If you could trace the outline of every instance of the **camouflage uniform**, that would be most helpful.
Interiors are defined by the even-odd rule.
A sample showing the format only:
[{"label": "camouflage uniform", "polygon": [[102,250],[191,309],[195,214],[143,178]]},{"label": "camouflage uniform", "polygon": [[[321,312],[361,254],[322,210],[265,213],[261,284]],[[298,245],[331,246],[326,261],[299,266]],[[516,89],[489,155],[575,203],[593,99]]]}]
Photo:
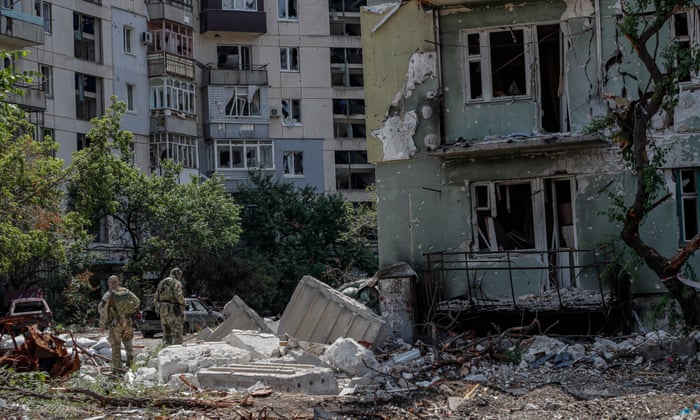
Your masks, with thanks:
[{"label": "camouflage uniform", "polygon": [[182,344],[185,314],[185,300],[183,294],[181,281],[182,271],[178,268],[173,268],[169,276],[162,280],[157,287],[155,297],[156,309],[159,313],[163,332],[163,345],[178,344]]},{"label": "camouflage uniform", "polygon": [[[133,295],[128,289],[119,286],[119,278],[114,275],[109,277],[108,281],[109,289],[103,296],[101,301],[98,306],[98,311],[100,318],[99,323],[102,331],[105,327],[109,328],[108,338],[112,351],[112,366],[117,369],[122,368],[121,349],[121,345],[123,342],[126,353],[126,367],[129,368],[133,359],[133,346],[132,342],[134,334],[131,315],[119,315],[114,305],[112,295],[113,291],[125,291]],[[138,299],[134,294],[134,298],[138,301]]]}]

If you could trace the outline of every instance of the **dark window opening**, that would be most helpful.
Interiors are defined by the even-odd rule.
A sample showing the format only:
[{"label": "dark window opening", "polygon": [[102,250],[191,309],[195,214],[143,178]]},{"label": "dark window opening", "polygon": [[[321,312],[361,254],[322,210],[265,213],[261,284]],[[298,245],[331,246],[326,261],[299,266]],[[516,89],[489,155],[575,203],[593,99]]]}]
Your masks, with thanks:
[{"label": "dark window opening", "polygon": [[250,47],[244,46],[217,46],[217,67],[223,69],[246,70],[251,70],[251,51]]},{"label": "dark window opening", "polygon": [[505,96],[518,96],[526,94],[526,74],[524,48],[524,39],[523,30],[508,30],[510,31],[491,32],[489,35],[489,40],[491,59],[492,84],[493,94],[494,97]]},{"label": "dark window opening", "polygon": [[[556,133],[562,131],[561,120],[561,108],[559,92],[560,74],[561,63],[560,62],[560,32],[559,25],[537,26],[540,72],[540,86],[542,110],[542,128],[545,132]],[[567,126],[564,131],[569,131]]]}]

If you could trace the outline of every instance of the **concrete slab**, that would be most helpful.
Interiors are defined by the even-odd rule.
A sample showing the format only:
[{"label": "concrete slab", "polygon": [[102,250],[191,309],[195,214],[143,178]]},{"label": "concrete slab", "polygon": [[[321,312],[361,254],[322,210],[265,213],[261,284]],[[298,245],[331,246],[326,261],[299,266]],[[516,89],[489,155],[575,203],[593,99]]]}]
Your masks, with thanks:
[{"label": "concrete slab", "polygon": [[369,308],[341,293],[311,276],[304,276],[299,283],[286,307],[279,324],[277,335],[287,334],[296,339],[326,344],[330,344],[340,337],[347,337],[371,345],[380,345],[386,340],[388,333],[386,321],[377,315]]},{"label": "concrete slab", "polygon": [[224,365],[231,363],[238,363],[250,361],[250,353],[246,350],[237,348],[223,342],[209,342],[201,344],[170,345],[161,350],[157,355],[159,378],[161,383],[168,383],[172,375],[183,373],[193,373],[202,368]]},{"label": "concrete slab", "polygon": [[246,350],[250,352],[252,360],[256,360],[280,356],[280,340],[276,335],[244,330],[232,330],[230,334],[226,336],[223,340],[232,346]]},{"label": "concrete slab", "polygon": [[223,313],[226,318],[224,322],[217,327],[207,338],[208,341],[220,341],[225,337],[233,330],[246,330],[257,331],[265,333],[274,333],[268,326],[263,319],[238,296],[234,296],[224,307]]},{"label": "concrete slab", "polygon": [[339,390],[333,369],[317,367],[312,365],[292,364],[242,363],[225,366],[201,369],[196,373],[200,386],[207,389],[214,389],[247,388],[258,382],[262,383],[279,392],[300,393],[315,395],[337,395]]}]

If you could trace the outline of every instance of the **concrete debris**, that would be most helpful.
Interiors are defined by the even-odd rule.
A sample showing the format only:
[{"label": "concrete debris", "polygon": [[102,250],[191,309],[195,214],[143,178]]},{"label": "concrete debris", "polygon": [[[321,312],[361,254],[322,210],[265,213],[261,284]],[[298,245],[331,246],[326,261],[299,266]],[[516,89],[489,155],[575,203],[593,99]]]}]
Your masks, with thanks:
[{"label": "concrete debris", "polygon": [[260,316],[253,310],[238,296],[235,296],[224,306],[223,313],[226,318],[224,322],[220,325],[209,335],[201,338],[210,341],[220,341],[225,337],[233,330],[244,330],[259,331],[265,333],[274,333]]},{"label": "concrete debris", "polygon": [[280,346],[280,340],[275,334],[260,333],[249,331],[234,330],[222,340],[234,347],[246,350],[250,352],[251,358],[255,360],[273,357],[278,357],[281,355]]},{"label": "concrete debris", "polygon": [[338,387],[334,372],[330,369],[310,365],[292,364],[244,363],[246,364],[231,364],[224,366],[201,369],[197,372],[197,378],[202,387],[209,389],[235,389],[239,387],[249,387],[261,382],[279,392],[305,393],[313,395],[338,394]]},{"label": "concrete debris", "polygon": [[354,376],[361,376],[377,369],[378,363],[373,353],[353,339],[349,338],[338,338],[326,351],[323,357],[324,360],[339,370]]},{"label": "concrete debris", "polygon": [[277,333],[302,340],[326,344],[330,344],[340,337],[347,337],[370,346],[381,345],[388,336],[386,321],[381,317],[375,314],[371,309],[348,297],[320,281],[310,276],[304,276],[300,281],[295,290],[281,317]]},{"label": "concrete debris", "polygon": [[171,345],[162,349],[158,354],[158,369],[161,383],[167,383],[173,375],[187,373],[196,373],[199,369],[215,366],[224,366],[233,363],[241,363],[251,361],[251,355],[248,350],[237,348],[223,342],[206,342],[206,343]]}]

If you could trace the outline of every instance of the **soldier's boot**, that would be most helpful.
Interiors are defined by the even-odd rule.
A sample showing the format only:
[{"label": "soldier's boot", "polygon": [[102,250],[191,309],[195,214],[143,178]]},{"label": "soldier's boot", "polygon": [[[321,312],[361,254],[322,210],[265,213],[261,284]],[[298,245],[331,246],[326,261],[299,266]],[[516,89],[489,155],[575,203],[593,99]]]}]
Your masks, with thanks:
[{"label": "soldier's boot", "polygon": [[112,365],[114,369],[121,369],[122,367],[122,361],[120,356],[117,356],[113,355],[112,360]]}]

